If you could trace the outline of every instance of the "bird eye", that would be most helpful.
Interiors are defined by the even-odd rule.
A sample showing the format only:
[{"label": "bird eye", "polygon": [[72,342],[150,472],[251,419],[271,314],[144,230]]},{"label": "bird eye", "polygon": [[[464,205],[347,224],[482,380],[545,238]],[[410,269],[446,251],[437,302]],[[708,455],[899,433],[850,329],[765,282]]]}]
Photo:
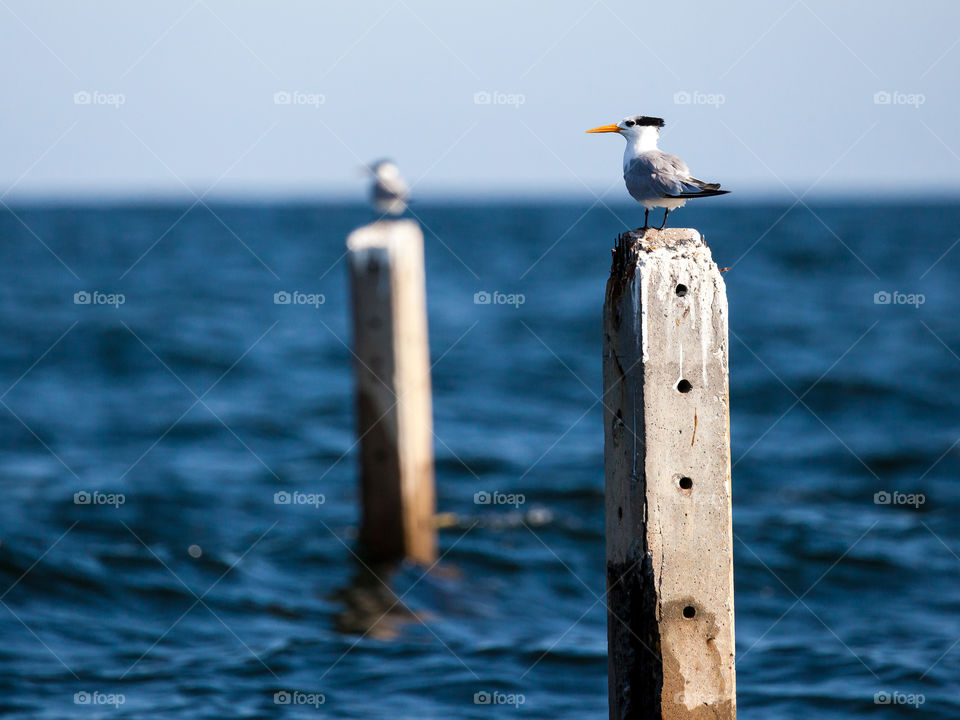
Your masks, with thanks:
[{"label": "bird eye", "polygon": [[629,127],[633,126],[636,123],[632,120],[626,120],[625,123],[626,126]]}]

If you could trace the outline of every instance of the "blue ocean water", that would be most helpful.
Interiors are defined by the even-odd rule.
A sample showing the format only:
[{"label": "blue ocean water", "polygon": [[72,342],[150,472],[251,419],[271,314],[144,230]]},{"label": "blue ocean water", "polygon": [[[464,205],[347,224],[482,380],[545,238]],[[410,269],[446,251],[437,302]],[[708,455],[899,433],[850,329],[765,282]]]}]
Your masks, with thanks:
[{"label": "blue ocean water", "polygon": [[[18,205],[0,215],[0,472],[4,501],[0,506],[0,711],[12,718],[536,717],[606,717],[600,314],[614,236],[642,219],[635,207],[570,202],[420,204],[413,208],[425,226],[439,508],[458,517],[441,535],[442,562],[428,575],[415,565],[397,568],[390,583],[403,602],[364,636],[365,618],[393,602],[350,555],[357,533],[356,464],[344,238],[371,217],[362,205],[265,204],[70,206]],[[960,716],[960,526],[957,387],[960,382],[960,205],[746,205],[721,201],[676,213],[671,220],[702,230],[725,274],[729,296],[738,694],[741,718],[831,718]],[[474,504],[480,490],[524,495],[518,508]],[[275,305],[275,292],[323,294],[322,305]],[[275,504],[275,492],[322,493],[323,505]],[[523,295],[523,304],[474,304],[480,292]],[[481,692],[514,704],[476,704]]]}]

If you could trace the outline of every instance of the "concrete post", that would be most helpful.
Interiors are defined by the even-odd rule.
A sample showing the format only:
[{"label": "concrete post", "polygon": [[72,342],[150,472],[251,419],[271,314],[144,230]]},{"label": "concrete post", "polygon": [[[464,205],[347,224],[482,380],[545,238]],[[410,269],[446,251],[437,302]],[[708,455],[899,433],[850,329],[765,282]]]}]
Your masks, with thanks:
[{"label": "concrete post", "polygon": [[723,279],[699,233],[691,228],[627,233],[618,239],[606,292],[603,317],[603,350],[610,719],[734,720],[736,713],[729,420],[727,304]]},{"label": "concrete post", "polygon": [[423,238],[419,225],[409,220],[382,220],[353,231],[347,241],[350,264],[356,370],[356,397],[357,429],[360,439],[360,484],[362,508],[360,543],[363,551],[371,560],[389,562],[406,557],[428,565],[436,559],[435,500],[430,366],[427,330]]}]

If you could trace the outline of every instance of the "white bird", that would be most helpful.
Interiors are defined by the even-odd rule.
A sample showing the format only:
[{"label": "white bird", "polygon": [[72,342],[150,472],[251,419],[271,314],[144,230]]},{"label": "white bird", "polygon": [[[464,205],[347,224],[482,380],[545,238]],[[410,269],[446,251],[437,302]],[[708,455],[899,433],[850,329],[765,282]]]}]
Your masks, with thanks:
[{"label": "white bird", "polygon": [[585,131],[589,133],[615,132],[624,136],[627,142],[623,160],[623,173],[626,186],[630,195],[645,207],[645,219],[643,230],[648,227],[649,209],[656,207],[665,207],[665,212],[662,229],[671,210],[684,206],[688,199],[723,195],[730,191],[720,190],[720,183],[707,183],[693,177],[687,166],[679,157],[662,151],[657,148],[659,129],[665,125],[664,120],[660,118],[638,115],[625,118],[616,124],[602,126]]},{"label": "white bird", "polygon": [[406,209],[409,187],[401,175],[398,166],[390,160],[381,160],[371,164],[367,167],[373,178],[370,193],[370,199],[377,212],[383,215],[401,215]]}]

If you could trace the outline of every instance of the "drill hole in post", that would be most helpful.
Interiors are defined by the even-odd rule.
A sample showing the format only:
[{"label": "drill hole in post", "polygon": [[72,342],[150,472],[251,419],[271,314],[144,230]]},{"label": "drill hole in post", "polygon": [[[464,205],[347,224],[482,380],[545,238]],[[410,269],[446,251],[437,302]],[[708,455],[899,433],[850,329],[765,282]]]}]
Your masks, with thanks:
[{"label": "drill hole in post", "polygon": [[689,477],[681,477],[678,482],[681,489],[688,490],[692,489],[693,483],[692,479]]},{"label": "drill hole in post", "polygon": [[682,613],[684,618],[691,619],[695,617],[696,613],[696,609],[692,606],[688,606],[684,607]]},{"label": "drill hole in post", "polygon": [[676,295],[680,297],[686,296],[688,289],[686,285],[682,284],[678,284],[675,289]]},{"label": "drill hole in post", "polygon": [[685,379],[681,379],[676,386],[678,391],[682,393],[689,393],[692,389],[692,385],[689,381]]}]

